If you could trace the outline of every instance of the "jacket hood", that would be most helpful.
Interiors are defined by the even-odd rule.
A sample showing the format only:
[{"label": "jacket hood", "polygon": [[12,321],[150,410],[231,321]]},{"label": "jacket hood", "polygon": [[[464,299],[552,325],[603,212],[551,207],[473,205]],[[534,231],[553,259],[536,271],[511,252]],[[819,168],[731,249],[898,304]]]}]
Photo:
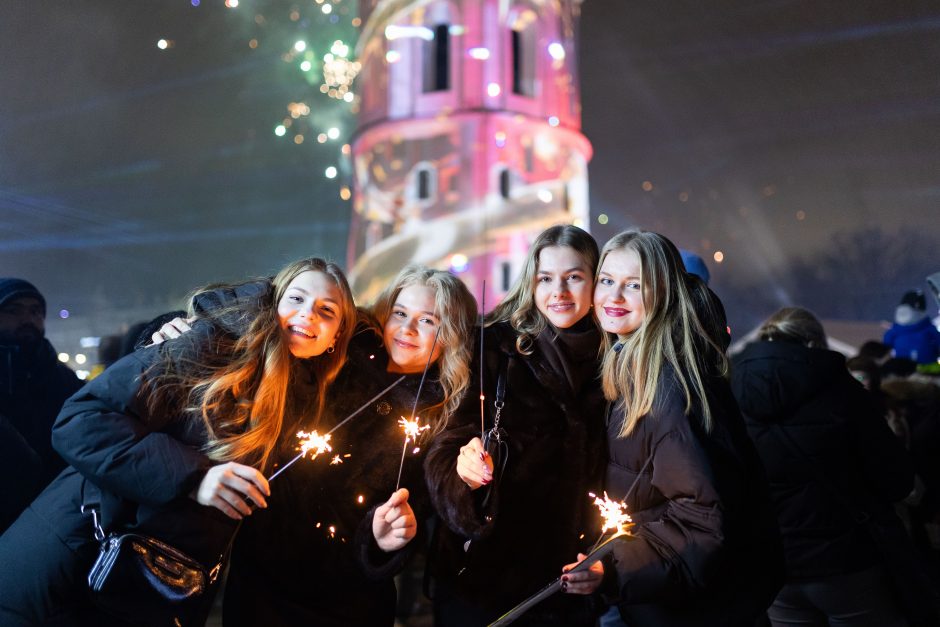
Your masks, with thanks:
[{"label": "jacket hood", "polygon": [[844,357],[837,352],[784,342],[761,341],[750,344],[733,360],[732,377],[732,387],[742,412],[754,419],[769,422],[780,421],[840,377],[847,376]]}]

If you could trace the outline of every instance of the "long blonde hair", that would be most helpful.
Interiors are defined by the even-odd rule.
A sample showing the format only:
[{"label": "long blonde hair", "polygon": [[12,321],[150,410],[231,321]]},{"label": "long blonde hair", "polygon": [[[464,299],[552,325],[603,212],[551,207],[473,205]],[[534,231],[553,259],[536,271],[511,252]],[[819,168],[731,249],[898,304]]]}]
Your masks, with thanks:
[{"label": "long blonde hair", "polygon": [[667,365],[672,367],[685,398],[685,413],[690,413],[696,403],[700,406],[704,428],[710,432],[712,425],[712,414],[707,401],[705,379],[710,373],[727,373],[727,357],[709,334],[710,325],[703,325],[696,310],[696,302],[702,295],[696,293],[696,283],[686,273],[679,251],[671,241],[656,233],[630,229],[615,236],[604,247],[600,257],[599,270],[603,265],[607,255],[615,251],[634,250],[640,258],[642,294],[645,315],[641,326],[627,337],[619,350],[614,350],[611,335],[606,336],[607,349],[602,366],[602,384],[606,398],[611,401],[618,401],[625,414],[620,436],[625,437],[631,434],[641,419],[653,410],[662,371]]},{"label": "long blonde hair", "polygon": [[414,264],[405,267],[383,291],[369,309],[378,324],[383,326],[388,320],[401,290],[410,286],[425,286],[431,288],[435,295],[435,314],[440,321],[438,344],[442,349],[439,359],[440,382],[444,393],[442,401],[429,409],[429,417],[434,424],[433,432],[440,431],[457,408],[469,384],[471,351],[470,343],[477,316],[477,302],[463,282],[448,272]]},{"label": "long blonde hair", "polygon": [[[261,468],[265,467],[281,434],[291,389],[292,365],[297,360],[291,354],[280,324],[277,307],[291,281],[302,272],[317,271],[329,277],[341,293],[340,324],[331,352],[307,360],[317,388],[317,416],[322,411],[326,390],[345,362],[348,344],[355,327],[356,313],[352,295],[343,272],[336,264],[317,258],[307,258],[289,264],[275,276],[272,287],[258,299],[258,313],[245,333],[238,339],[223,335],[215,339],[214,346],[204,346],[206,338],[197,333],[186,334],[189,344],[196,346],[196,360],[184,360],[179,357],[188,344],[168,342],[163,348],[163,359],[150,386],[151,392],[148,403],[152,409],[161,408],[164,412],[177,403],[172,400],[182,394],[186,397],[181,411],[199,416],[209,436],[204,451],[215,461],[235,460]],[[228,308],[206,313],[209,320],[219,320],[233,312]]]},{"label": "long blonde hair", "polygon": [[569,247],[576,251],[584,262],[587,269],[592,273],[598,262],[598,246],[593,237],[582,229],[573,225],[555,225],[541,232],[529,249],[522,271],[503,299],[486,317],[486,326],[499,322],[508,322],[517,333],[516,348],[520,354],[532,354],[534,338],[547,327],[548,322],[538,309],[535,300],[535,287],[540,254],[544,249],[552,246]]}]

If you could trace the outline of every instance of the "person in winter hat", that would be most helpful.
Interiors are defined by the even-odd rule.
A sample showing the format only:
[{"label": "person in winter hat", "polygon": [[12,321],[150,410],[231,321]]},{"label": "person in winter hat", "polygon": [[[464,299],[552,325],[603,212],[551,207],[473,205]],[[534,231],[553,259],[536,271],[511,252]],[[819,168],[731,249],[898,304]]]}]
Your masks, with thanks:
[{"label": "person in winter hat", "polygon": [[884,343],[892,348],[896,357],[907,358],[920,364],[935,363],[940,355],[940,333],[929,318],[926,309],[926,299],[923,291],[913,290],[905,293],[895,311],[895,322],[884,335]]},{"label": "person in winter hat", "polygon": [[6,477],[16,477],[0,497],[0,534],[17,517],[22,510],[65,466],[64,462],[51,447],[51,428],[65,400],[81,387],[81,382],[74,373],[57,359],[57,352],[45,338],[46,300],[36,287],[24,279],[4,277],[0,279],[0,471]]}]

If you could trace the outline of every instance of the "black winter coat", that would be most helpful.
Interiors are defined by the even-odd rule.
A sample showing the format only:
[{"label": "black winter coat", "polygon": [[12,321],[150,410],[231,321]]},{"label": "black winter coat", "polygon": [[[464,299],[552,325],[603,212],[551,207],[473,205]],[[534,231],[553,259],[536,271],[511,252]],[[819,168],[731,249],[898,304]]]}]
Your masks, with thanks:
[{"label": "black winter coat", "polygon": [[[485,329],[484,385],[487,430],[493,425],[497,377],[505,372],[505,403],[500,422],[509,450],[505,468],[490,485],[471,492],[454,470],[460,447],[481,433],[479,395],[470,392],[446,431],[435,439],[425,464],[429,492],[442,522],[430,559],[435,581],[435,605],[439,624],[485,624],[504,613],[560,575],[562,566],[571,562],[595,540],[601,526],[588,493],[600,490],[605,455],[603,421],[605,402],[597,379],[599,332],[593,329],[583,332],[580,360],[573,359],[569,350],[559,346],[558,351],[579,374],[576,391],[563,372],[545,354],[541,341],[551,341],[553,330],[546,330],[530,356],[520,354],[515,347],[515,333],[507,324],[498,323]],[[587,597],[558,594],[531,609],[518,624],[569,625],[593,625],[593,610]],[[479,363],[474,364],[472,382],[479,381]]]},{"label": "black winter coat", "polygon": [[[404,380],[331,435],[332,451],[319,459],[301,459],[272,481],[267,510],[258,511],[247,521],[236,541],[224,601],[225,626],[298,625],[377,627],[394,623],[396,592],[392,577],[401,569],[420,539],[420,534],[401,551],[383,554],[373,538],[371,525],[374,509],[385,502],[395,490],[405,438],[397,420],[411,417],[421,373],[406,375]],[[347,363],[330,389],[325,415],[319,424],[307,424],[303,428],[324,433],[403,375],[386,372],[387,356],[380,337],[370,329],[360,328],[350,344]],[[427,441],[408,444],[400,485],[410,490],[409,501],[420,523],[430,509],[420,470]],[[442,395],[435,367],[427,375],[416,411],[420,419],[423,409],[440,401]],[[281,454],[284,462],[296,455],[296,443]]]},{"label": "black winter coat", "polygon": [[54,450],[51,443],[51,429],[64,401],[81,387],[82,383],[71,369],[58,361],[56,351],[45,338],[31,354],[25,355],[21,345],[0,346],[0,471],[5,476],[17,476],[18,480],[6,489],[0,503],[0,534],[8,527],[19,514],[62,470],[66,464]]},{"label": "black winter coat", "polygon": [[[79,512],[82,503],[99,503],[104,531],[136,531],[163,540],[211,567],[219,560],[237,524],[215,508],[202,506],[188,496],[214,463],[200,450],[208,439],[202,422],[166,412],[151,412],[141,391],[150,370],[164,348],[152,347],[124,357],[66,401],[52,431],[52,443],[69,465],[29,507],[45,527],[32,533],[20,526],[17,538],[2,537],[7,548],[22,555],[55,554],[63,561],[55,567],[45,564],[44,569],[65,573],[68,580],[83,581],[94,559],[97,546],[90,517]],[[181,357],[199,359],[215,351],[217,331],[204,325],[194,330],[189,338],[172,341],[190,344]],[[81,586],[49,592],[50,596],[59,599],[59,611],[66,607],[76,616],[87,616],[90,606]],[[45,549],[48,544],[66,546],[69,550]],[[95,623],[110,624],[103,616]]]},{"label": "black winter coat", "polygon": [[[856,524],[848,505],[834,494],[835,489],[854,507],[879,516],[891,516],[891,504],[906,497],[913,485],[913,468],[902,445],[894,436],[863,387],[851,377],[840,354],[792,343],[763,341],[751,344],[734,359],[733,388],[747,422],[747,427],[766,467],[786,552],[788,579],[814,578],[863,570],[877,563],[877,553],[864,527]],[[786,439],[792,440],[801,453]]]},{"label": "black winter coat", "polygon": [[662,373],[653,412],[643,417],[629,437],[620,437],[623,409],[614,409],[608,424],[609,460],[606,487],[609,496],[617,501],[627,497],[627,510],[636,526],[631,530],[636,539],[623,541],[613,553],[620,613],[631,627],[679,626],[725,627],[748,626],[769,606],[783,582],[782,550],[761,467],[727,383],[718,377],[708,382],[709,402],[714,422],[712,430],[706,434],[698,406],[687,416],[681,387],[671,369]]}]

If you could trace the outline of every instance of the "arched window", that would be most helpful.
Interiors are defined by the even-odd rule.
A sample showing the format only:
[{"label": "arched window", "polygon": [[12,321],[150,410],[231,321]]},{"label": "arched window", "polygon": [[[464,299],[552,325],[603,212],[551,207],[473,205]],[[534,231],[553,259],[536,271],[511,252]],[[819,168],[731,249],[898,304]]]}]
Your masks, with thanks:
[{"label": "arched window", "polygon": [[433,36],[424,42],[422,91],[425,93],[448,90],[450,85],[450,24],[436,24],[432,30]]},{"label": "arched window", "polygon": [[500,171],[498,181],[500,196],[505,199],[509,199],[511,191],[511,175],[508,168],[505,168]]},{"label": "arched window", "polygon": [[436,198],[438,185],[437,174],[437,170],[433,163],[426,162],[416,164],[412,173],[411,182],[411,191],[407,194],[411,199],[415,201],[421,206],[425,206],[434,202]]},{"label": "arched window", "polygon": [[537,16],[530,8],[518,13],[510,24],[511,32],[512,90],[514,94],[530,97],[536,96],[537,73],[537,50],[538,38],[537,27],[538,23]]},{"label": "arched window", "polygon": [[502,262],[500,267],[501,273],[501,291],[506,293],[510,289],[511,283],[511,265],[509,261]]}]

